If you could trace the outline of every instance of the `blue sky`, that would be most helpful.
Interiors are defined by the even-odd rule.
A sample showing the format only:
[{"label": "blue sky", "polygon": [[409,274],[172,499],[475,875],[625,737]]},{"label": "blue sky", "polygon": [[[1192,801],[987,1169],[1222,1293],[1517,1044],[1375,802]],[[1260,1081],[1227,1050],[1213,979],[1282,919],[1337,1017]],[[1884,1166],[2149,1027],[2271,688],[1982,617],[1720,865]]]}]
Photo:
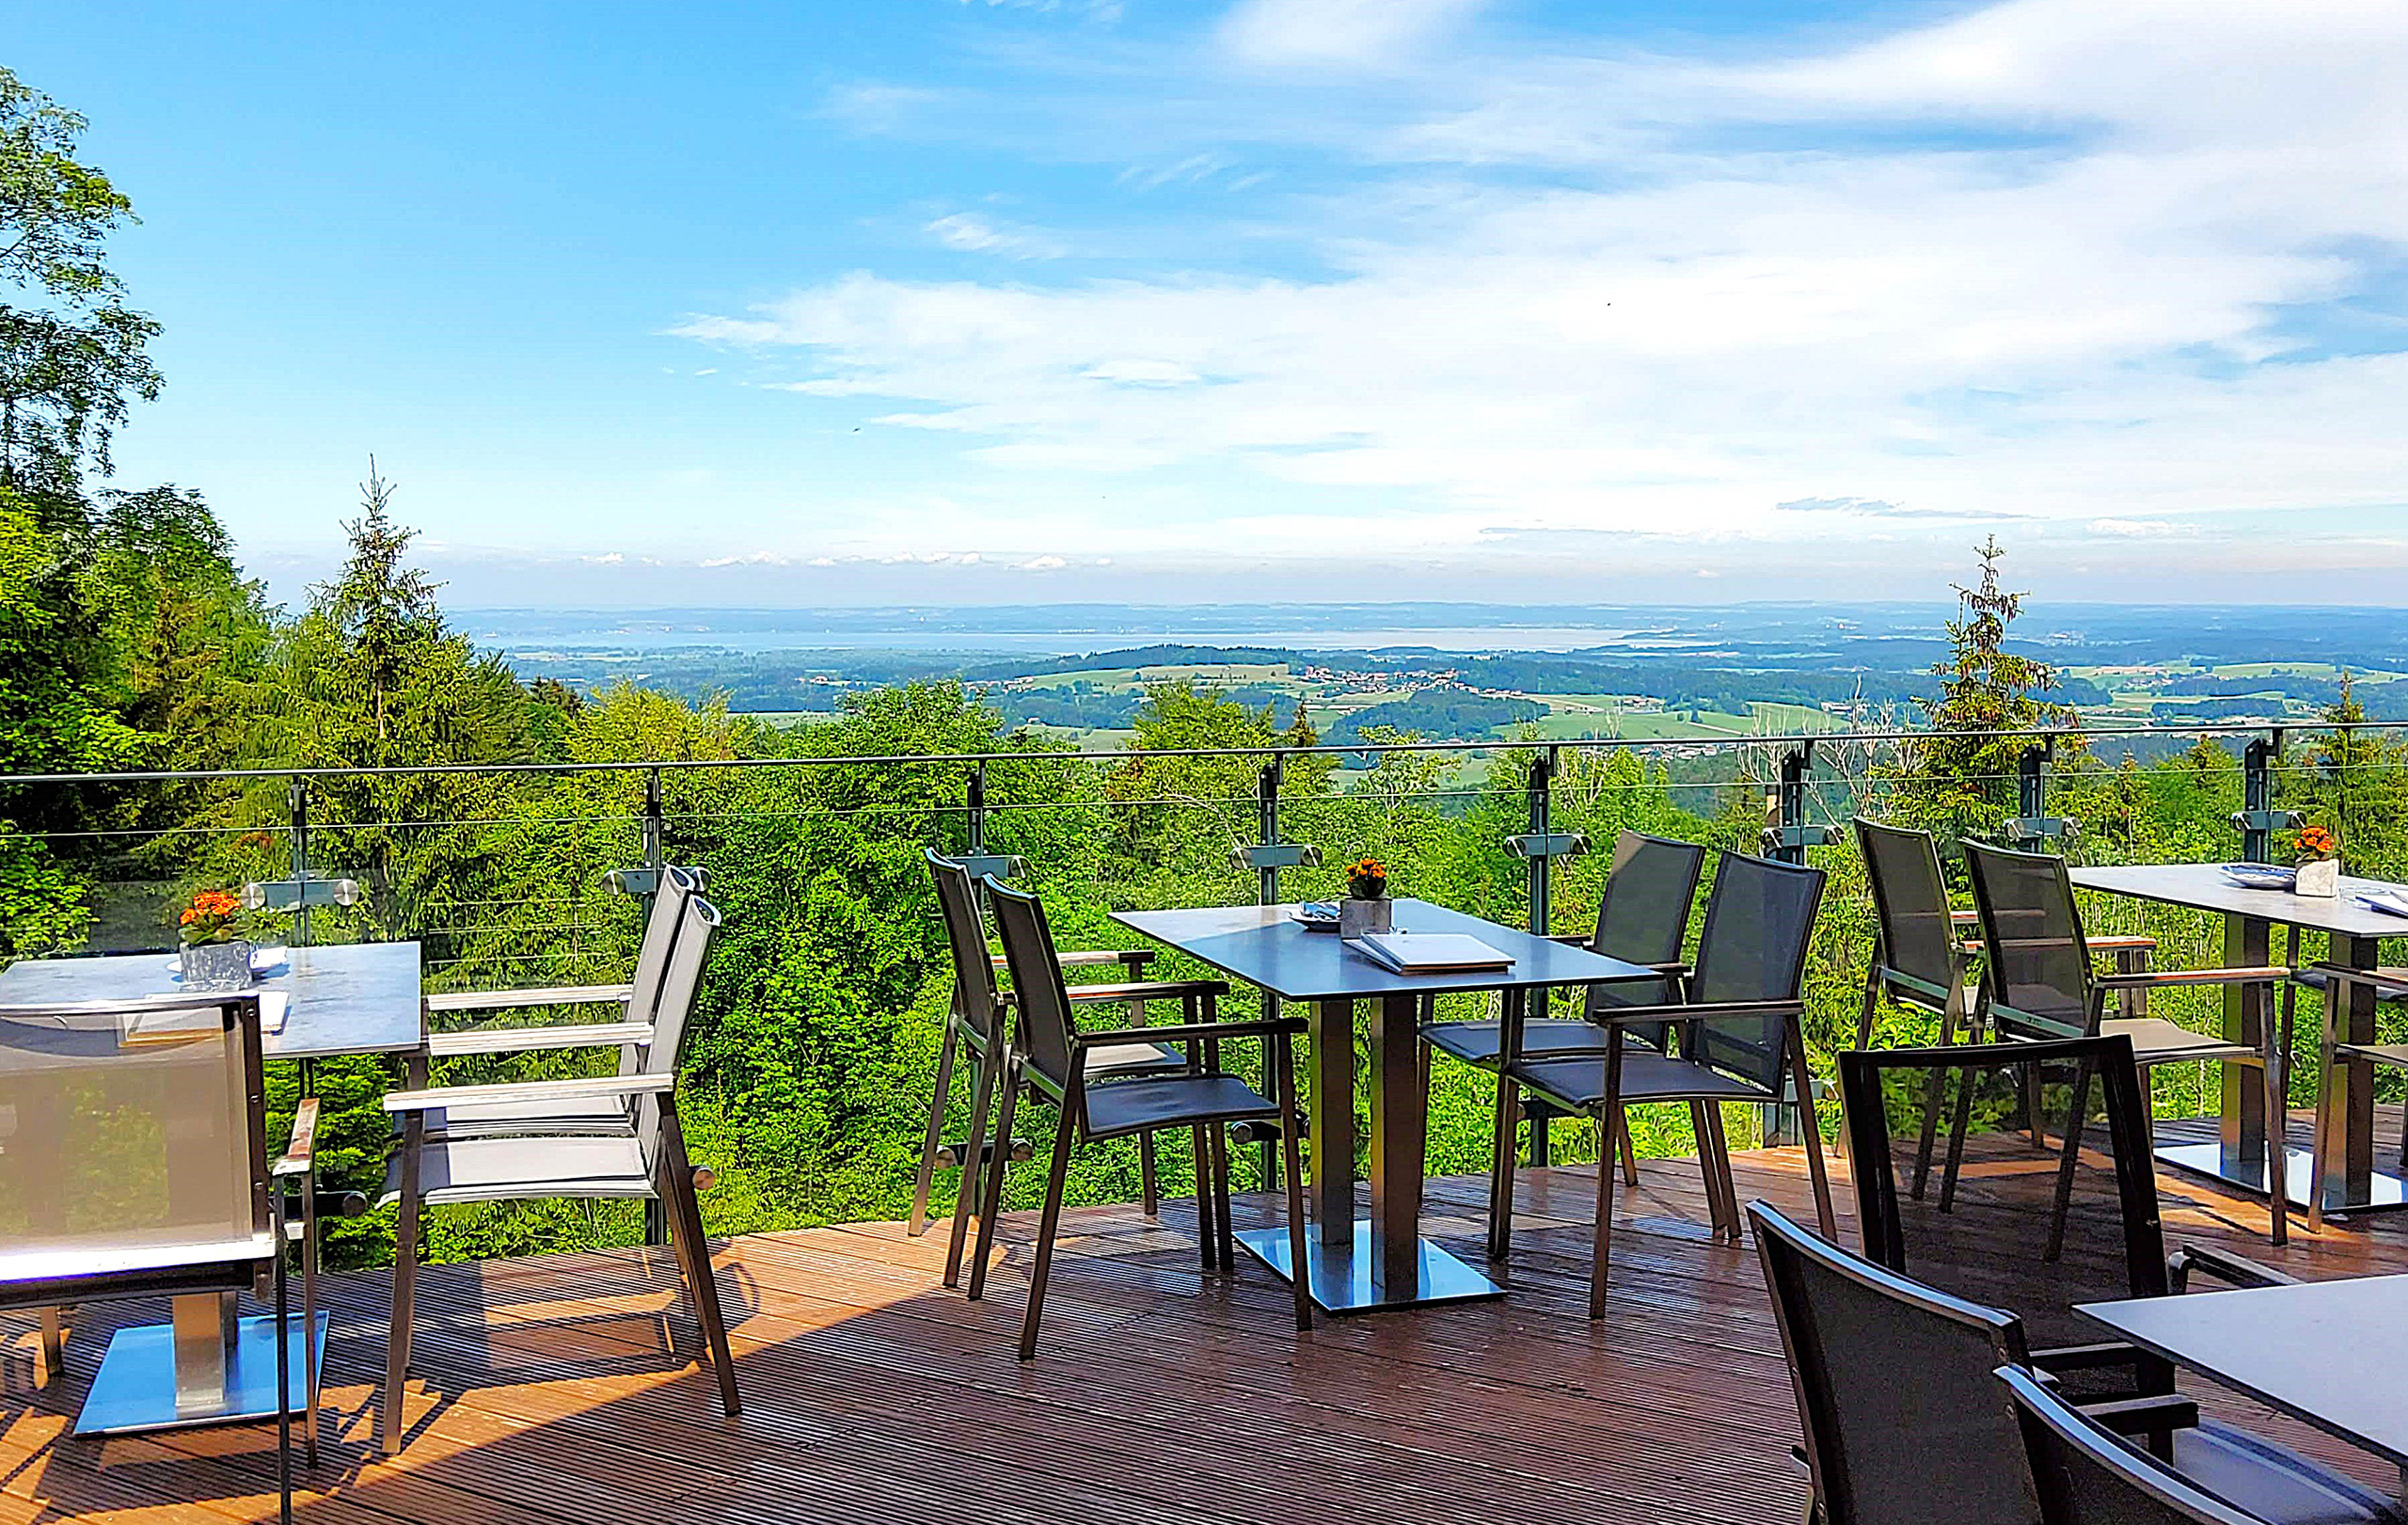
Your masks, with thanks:
[{"label": "blue sky", "polygon": [[1994,4],[1619,6],[1435,0],[1086,0],[733,6],[211,7],[13,7],[0,62],[94,120],[87,150],[137,203],[118,258],[138,302],[162,319],[167,389],[121,437],[119,479],[201,487],[283,597],[326,567],[372,451],[461,604],[607,606],[1464,597],[1519,601],[1937,596],[1990,530],[2016,549],[2019,580],[2050,598],[2394,602],[2408,564],[2408,10],[2384,3],[2008,0]]}]

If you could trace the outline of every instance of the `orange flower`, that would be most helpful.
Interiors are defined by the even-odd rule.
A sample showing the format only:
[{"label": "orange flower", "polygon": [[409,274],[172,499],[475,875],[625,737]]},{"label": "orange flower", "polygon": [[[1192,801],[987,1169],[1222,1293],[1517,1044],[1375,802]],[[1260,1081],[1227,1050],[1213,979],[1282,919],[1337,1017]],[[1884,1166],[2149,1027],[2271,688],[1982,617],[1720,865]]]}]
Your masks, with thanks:
[{"label": "orange flower", "polygon": [[2337,842],[2334,833],[2327,827],[2321,825],[2309,825],[2301,829],[2297,834],[2297,845],[2301,850],[2320,856],[2329,856],[2337,849]]}]

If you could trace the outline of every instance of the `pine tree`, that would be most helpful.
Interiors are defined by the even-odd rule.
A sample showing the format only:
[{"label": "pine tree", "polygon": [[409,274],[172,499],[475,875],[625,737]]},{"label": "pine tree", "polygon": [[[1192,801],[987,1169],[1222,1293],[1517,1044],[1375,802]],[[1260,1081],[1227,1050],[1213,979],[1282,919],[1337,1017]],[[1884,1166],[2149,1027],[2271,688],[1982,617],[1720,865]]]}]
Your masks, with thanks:
[{"label": "pine tree", "polygon": [[1928,670],[1941,680],[1939,697],[1916,700],[1931,734],[1909,746],[1897,777],[1897,807],[1903,817],[1952,836],[1991,834],[2014,814],[2016,765],[2033,739],[2005,733],[2053,730],[2068,733],[2058,744],[2059,758],[2080,748],[2079,715],[2069,707],[2046,697],[2061,685],[2054,666],[2007,648],[2009,629],[2020,613],[2024,594],[2002,587],[1999,564],[2005,553],[1993,535],[1974,550],[1982,564],[1978,586],[1954,585],[1959,611],[1946,625],[1951,655]]}]

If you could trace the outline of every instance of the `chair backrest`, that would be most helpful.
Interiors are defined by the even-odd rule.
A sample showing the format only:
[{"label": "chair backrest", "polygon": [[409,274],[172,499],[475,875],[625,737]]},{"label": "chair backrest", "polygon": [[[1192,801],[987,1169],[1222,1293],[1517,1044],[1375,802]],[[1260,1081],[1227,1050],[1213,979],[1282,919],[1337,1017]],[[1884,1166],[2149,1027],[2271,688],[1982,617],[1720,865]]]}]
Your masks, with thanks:
[{"label": "chair backrest", "polygon": [[1985,945],[1986,976],[1993,1003],[1992,1019],[2004,1032],[2036,1037],[2083,1036],[2089,1033],[2094,1006],[2090,958],[2064,860],[2054,855],[2025,853],[1967,841],[1964,845]]},{"label": "chair backrest", "polygon": [[[676,1074],[684,1035],[695,1007],[712,943],[722,919],[716,907],[699,894],[689,895],[663,979],[660,1000],[656,1011],[653,1041],[644,1053],[643,1074]],[[659,1136],[659,1108],[664,1097],[640,1097],[636,1111],[636,1131],[647,1168],[655,1161]]]},{"label": "chair backrest", "polygon": [[1950,1296],[1848,1255],[1757,1201],[1748,1211],[1788,1360],[1810,1473],[1826,1525],[2036,1525],[2040,1517],[2011,1410],[1991,1374],[2001,1364],[2027,1359],[2021,1326],[2014,1315]]},{"label": "chair backrest", "polygon": [[2018,1422],[2043,1525],[2259,1525],[2258,1519],[2206,1493],[2102,1428],[2022,1369],[2003,1366],[1995,1375],[2004,1385]]},{"label": "chair backrest", "polygon": [[[1641,965],[1678,962],[1707,850],[1703,846],[1624,830],[1620,833],[1601,901],[1592,947],[1601,954]],[[1673,1004],[1679,997],[1676,985],[1669,978],[1590,987],[1589,1009]],[[1625,1034],[1659,1050],[1665,1047],[1666,1023],[1627,1026]]]},{"label": "chair backrest", "polygon": [[1069,996],[1044,909],[1036,895],[1012,890],[990,874],[982,882],[998,929],[1020,1018],[1019,1050],[1032,1067],[1068,1099],[1079,1073],[1073,1063]]},{"label": "chair backrest", "polygon": [[[1719,855],[1689,993],[1692,1003],[1783,1002],[1800,998],[1807,955],[1825,883],[1823,870],[1725,851]],[[1700,1018],[1689,1026],[1686,1055],[1767,1089],[1779,1090],[1794,1019],[1778,1014]]]},{"label": "chair backrest", "polygon": [[[2169,1287],[2147,1113],[2128,1038],[2115,1037],[1846,1052],[1837,1056],[1864,1256],[1877,1263],[1967,1300],[2018,1312],[2038,1346],[2095,1342],[2099,1333],[2071,1311],[2083,1302],[2166,1295]],[[2070,1180],[2062,1177],[2064,1135],[2074,1088],[2063,1079],[2083,1072],[2094,1105],[2103,1098],[2106,1123],[2088,1122]],[[2032,1115],[2026,1097],[2036,1098],[2046,1145],[2036,1148],[2022,1129]],[[2066,1198],[2062,1220],[2056,1207],[2062,1181]]]},{"label": "chair backrest", "polygon": [[955,1009],[980,1036],[991,1038],[999,1001],[974,877],[964,866],[929,849],[925,854],[936,889],[955,969]]},{"label": "chair backrest", "polygon": [[1934,1006],[1947,1001],[1961,980],[1958,944],[1936,841],[1929,833],[1894,827],[1860,818],[1854,823],[1876,910],[1879,939],[1876,963],[1928,989],[1890,987],[1890,993]]},{"label": "chair backrest", "polygon": [[246,992],[238,996],[0,1009],[0,1305],[8,1304],[9,1285],[80,1276],[182,1246],[220,1247],[267,1236],[271,1227],[258,998]]},{"label": "chair backrest", "polygon": [[682,924],[686,902],[698,891],[698,879],[693,870],[673,866],[663,868],[647,915],[631,981],[632,988],[626,1021],[641,1024],[656,1020],[661,986],[676,934]]}]

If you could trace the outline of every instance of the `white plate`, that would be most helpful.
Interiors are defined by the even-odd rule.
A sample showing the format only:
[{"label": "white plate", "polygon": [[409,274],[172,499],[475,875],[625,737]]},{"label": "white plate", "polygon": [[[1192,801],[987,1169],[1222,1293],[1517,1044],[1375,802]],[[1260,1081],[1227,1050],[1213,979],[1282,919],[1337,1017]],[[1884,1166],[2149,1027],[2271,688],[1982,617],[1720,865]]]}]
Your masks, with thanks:
[{"label": "white plate", "polygon": [[2254,889],[2289,891],[2293,889],[2296,882],[2296,871],[2280,866],[2237,863],[2220,866],[2220,870],[2227,880],[2241,887]]}]

